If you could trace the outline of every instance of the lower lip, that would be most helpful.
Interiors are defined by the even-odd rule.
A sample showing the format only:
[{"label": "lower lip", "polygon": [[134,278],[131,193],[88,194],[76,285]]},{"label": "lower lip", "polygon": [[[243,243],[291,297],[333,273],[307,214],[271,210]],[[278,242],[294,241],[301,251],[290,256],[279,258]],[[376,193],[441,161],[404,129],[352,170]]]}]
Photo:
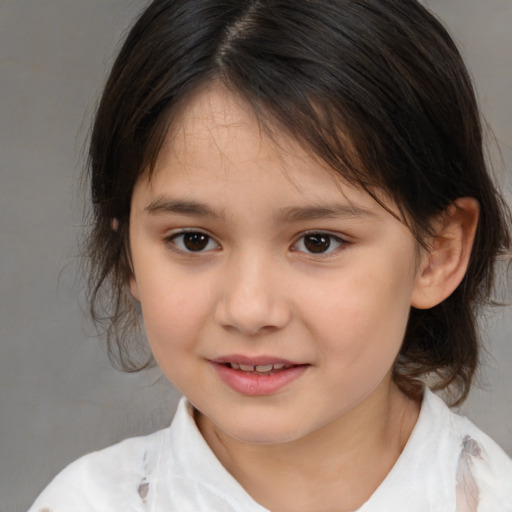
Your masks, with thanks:
[{"label": "lower lip", "polygon": [[280,370],[268,375],[245,372],[240,370],[236,370],[226,365],[211,362],[223,382],[239,393],[251,396],[261,396],[273,394],[289,384],[303,375],[309,365],[299,365],[286,369]]}]

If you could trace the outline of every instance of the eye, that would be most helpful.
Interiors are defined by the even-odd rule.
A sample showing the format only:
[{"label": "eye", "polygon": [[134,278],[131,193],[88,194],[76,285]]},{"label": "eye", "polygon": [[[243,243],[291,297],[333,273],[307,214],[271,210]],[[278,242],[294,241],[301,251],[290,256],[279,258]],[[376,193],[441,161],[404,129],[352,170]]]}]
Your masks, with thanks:
[{"label": "eye", "polygon": [[309,233],[303,236],[294,244],[293,249],[295,251],[299,251],[314,254],[323,254],[330,253],[341,247],[345,242],[339,237],[326,233],[316,232],[318,233]]},{"label": "eye", "polygon": [[208,250],[214,250],[219,248],[219,245],[209,236],[203,232],[193,231],[188,231],[175,234],[167,239],[168,243],[180,251],[188,253],[193,253],[204,252]]}]

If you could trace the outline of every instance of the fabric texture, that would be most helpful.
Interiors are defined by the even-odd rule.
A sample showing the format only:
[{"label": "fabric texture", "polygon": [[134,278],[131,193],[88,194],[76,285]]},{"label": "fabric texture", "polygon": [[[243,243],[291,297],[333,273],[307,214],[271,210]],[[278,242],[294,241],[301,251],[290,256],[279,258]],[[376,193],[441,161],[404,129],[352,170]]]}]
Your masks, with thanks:
[{"label": "fabric texture", "polygon": [[[210,449],[194,423],[192,406],[183,398],[180,402],[176,415],[170,427],[148,436],[129,439],[111,447],[82,457],[59,474],[34,503],[28,512],[269,512],[253,500],[221,464]],[[418,421],[401,455],[388,475],[371,497],[357,512],[512,512],[512,460],[486,435],[465,418],[455,414],[432,392],[426,389]]]}]

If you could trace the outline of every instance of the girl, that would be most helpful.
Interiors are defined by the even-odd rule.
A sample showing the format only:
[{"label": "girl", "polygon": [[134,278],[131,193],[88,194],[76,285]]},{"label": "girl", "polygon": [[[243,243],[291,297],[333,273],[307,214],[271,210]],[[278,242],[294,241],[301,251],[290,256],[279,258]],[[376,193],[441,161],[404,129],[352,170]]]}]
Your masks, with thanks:
[{"label": "girl", "polygon": [[414,0],[154,0],[134,25],[113,67],[98,110],[91,141],[90,162],[94,221],[89,240],[92,315],[105,323],[111,356],[129,371],[147,366],[135,326],[141,313],[154,360],[184,396],[171,428],[85,456],[64,470],[37,500],[30,511],[354,511],[451,511],[512,512],[512,462],[497,445],[470,422],[454,414],[431,390],[444,390],[452,406],[466,399],[478,361],[477,313],[493,291],[496,259],[511,249],[508,212],[485,170],[479,117],[472,87],[455,45],[437,20]]}]

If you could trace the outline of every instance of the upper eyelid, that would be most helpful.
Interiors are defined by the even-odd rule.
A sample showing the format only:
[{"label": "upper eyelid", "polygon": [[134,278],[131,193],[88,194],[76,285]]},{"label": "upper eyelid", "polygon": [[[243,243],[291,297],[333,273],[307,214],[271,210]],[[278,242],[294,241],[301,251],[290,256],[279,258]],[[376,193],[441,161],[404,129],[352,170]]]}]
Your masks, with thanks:
[{"label": "upper eyelid", "polygon": [[[346,235],[328,230],[316,229],[308,229],[297,234],[293,237],[294,243],[304,236],[313,235],[326,235],[340,240],[345,242],[349,241],[350,237]],[[167,239],[181,234],[192,233],[199,233],[207,235],[214,240],[220,245],[220,243],[215,235],[214,235],[208,230],[204,228],[194,227],[184,227],[182,228],[177,228],[169,230],[163,237]]]},{"label": "upper eyelid", "polygon": [[198,233],[203,234],[209,237],[219,243],[214,235],[207,230],[203,228],[190,227],[192,228],[181,228],[171,229],[166,232],[164,236],[165,239],[169,239],[173,237],[177,236],[181,234],[194,233]]},{"label": "upper eyelid", "polygon": [[332,231],[328,229],[310,229],[300,232],[298,236],[305,236],[315,234],[319,234],[331,236],[341,238],[339,239],[343,238],[343,235],[337,232]]},{"label": "upper eyelid", "polygon": [[305,236],[314,235],[323,235],[337,239],[345,243],[349,243],[350,237],[346,235],[331,231],[327,230],[318,230],[312,229],[314,230],[309,230],[302,232],[298,235],[297,235],[295,239],[295,243]]}]

